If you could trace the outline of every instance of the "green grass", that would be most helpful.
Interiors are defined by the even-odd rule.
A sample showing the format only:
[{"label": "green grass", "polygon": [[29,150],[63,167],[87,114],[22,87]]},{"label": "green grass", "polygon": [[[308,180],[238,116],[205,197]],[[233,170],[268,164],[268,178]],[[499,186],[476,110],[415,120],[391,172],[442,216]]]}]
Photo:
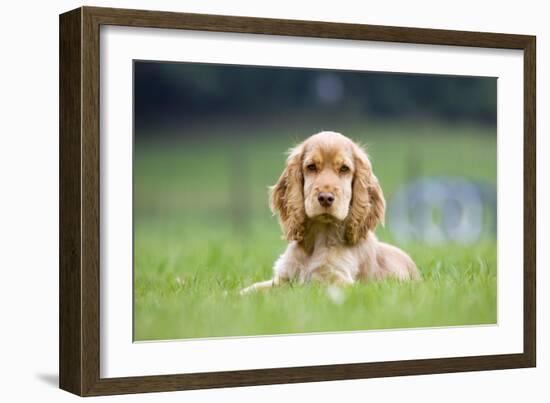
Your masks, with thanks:
[{"label": "green grass", "polygon": [[[175,143],[149,142],[137,143],[135,155],[135,275],[134,280],[135,340],[147,340],[235,336],[483,324],[496,323],[496,241],[490,237],[474,245],[448,245],[432,246],[419,244],[399,245],[409,252],[423,273],[422,282],[400,283],[392,280],[355,285],[344,289],[335,289],[317,284],[302,285],[294,284],[243,297],[238,294],[239,289],[253,282],[270,278],[272,263],[285,248],[277,222],[267,208],[266,187],[276,181],[283,166],[283,153],[299,136],[293,132],[274,132],[268,140],[251,137],[238,141],[208,140]],[[366,142],[377,174],[388,199],[400,184],[418,175],[453,175],[496,182],[496,138],[475,127],[452,128],[429,125],[384,127],[370,124],[368,138],[352,126],[341,130],[351,137]],[[395,242],[388,230],[381,228],[377,233],[380,239]]]}]

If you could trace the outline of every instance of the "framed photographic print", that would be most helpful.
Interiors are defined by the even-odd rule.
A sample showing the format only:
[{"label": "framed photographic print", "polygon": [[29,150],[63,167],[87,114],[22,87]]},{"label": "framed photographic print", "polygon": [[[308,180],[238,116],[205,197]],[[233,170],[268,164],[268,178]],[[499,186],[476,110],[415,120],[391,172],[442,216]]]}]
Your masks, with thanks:
[{"label": "framed photographic print", "polygon": [[535,179],[535,36],[84,7],[60,15],[60,388],[83,396],[516,368],[535,366]]}]

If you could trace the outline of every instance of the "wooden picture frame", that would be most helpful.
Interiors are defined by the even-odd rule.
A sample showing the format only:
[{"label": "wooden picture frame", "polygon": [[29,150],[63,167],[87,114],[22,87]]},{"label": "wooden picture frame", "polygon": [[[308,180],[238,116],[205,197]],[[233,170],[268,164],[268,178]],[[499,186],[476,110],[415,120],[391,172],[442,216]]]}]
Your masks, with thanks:
[{"label": "wooden picture frame", "polygon": [[[60,318],[60,388],[84,396],[304,382],[518,368],[536,366],[536,350],[535,269],[536,265],[536,163],[535,140],[536,84],[535,77],[536,43],[535,36],[366,25],[240,17],[87,7],[82,7],[60,15]],[[100,378],[100,288],[99,265],[100,229],[99,115],[100,29],[101,25],[110,25],[327,38],[524,50],[524,72],[524,194],[523,353],[497,355],[316,366],[117,378]]]}]

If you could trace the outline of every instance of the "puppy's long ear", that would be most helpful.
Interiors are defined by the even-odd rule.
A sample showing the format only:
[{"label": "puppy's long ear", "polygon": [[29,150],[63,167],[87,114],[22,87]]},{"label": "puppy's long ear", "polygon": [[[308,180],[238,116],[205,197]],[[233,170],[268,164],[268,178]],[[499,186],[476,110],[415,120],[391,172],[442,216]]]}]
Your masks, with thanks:
[{"label": "puppy's long ear", "polygon": [[383,224],[385,209],[385,199],[377,178],[373,173],[371,164],[364,150],[358,146],[354,145],[354,151],[355,171],[352,188],[352,197],[350,209],[346,223],[346,240],[351,244],[356,244],[359,240],[367,238],[369,231],[373,231],[379,223]]},{"label": "puppy's long ear", "polygon": [[278,181],[274,186],[270,187],[270,207],[273,213],[279,215],[279,220],[286,240],[291,241],[302,241],[305,229],[305,213],[303,191],[302,156],[303,152],[303,144],[300,144],[291,150],[287,159],[285,168]]}]

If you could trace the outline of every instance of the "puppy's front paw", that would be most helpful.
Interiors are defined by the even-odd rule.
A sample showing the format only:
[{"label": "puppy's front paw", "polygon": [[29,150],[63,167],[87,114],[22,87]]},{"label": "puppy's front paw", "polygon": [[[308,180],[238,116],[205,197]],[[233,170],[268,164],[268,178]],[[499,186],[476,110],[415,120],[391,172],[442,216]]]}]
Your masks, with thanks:
[{"label": "puppy's front paw", "polygon": [[242,296],[247,295],[256,291],[255,284],[252,285],[247,287],[246,287],[240,290],[239,293]]},{"label": "puppy's front paw", "polygon": [[259,290],[263,290],[272,288],[275,284],[275,280],[271,279],[273,280],[262,281],[264,282],[258,282],[250,286],[245,288],[240,291],[240,295],[246,295],[255,292]]}]

